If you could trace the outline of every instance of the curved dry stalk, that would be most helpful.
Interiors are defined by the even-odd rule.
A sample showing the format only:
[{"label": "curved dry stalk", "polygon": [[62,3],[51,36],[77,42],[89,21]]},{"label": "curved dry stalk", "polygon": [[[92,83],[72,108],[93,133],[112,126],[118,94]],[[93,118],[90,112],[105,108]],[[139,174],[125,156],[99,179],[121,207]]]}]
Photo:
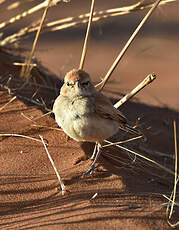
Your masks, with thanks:
[{"label": "curved dry stalk", "polygon": [[169,216],[169,220],[172,216],[173,210],[176,196],[176,192],[177,180],[178,173],[177,172],[178,159],[177,155],[178,153],[177,148],[177,144],[176,129],[176,122],[175,120],[173,124],[174,126],[174,135],[175,151],[175,175],[174,182],[173,197],[171,207],[170,213]]},{"label": "curved dry stalk", "polygon": [[90,33],[92,24],[93,13],[94,11],[95,0],[92,0],[91,4],[91,8],[90,13],[88,25],[86,34],[83,48],[80,62],[79,69],[83,69],[84,65],[84,63],[87,51],[87,47]]},{"label": "curved dry stalk", "polygon": [[[179,221],[175,222],[177,223],[172,224],[169,220],[168,215],[170,205],[172,202],[175,206],[179,206],[179,202],[173,201],[172,199],[173,193],[173,191],[170,197],[170,199],[168,196],[164,195],[162,196],[165,198],[169,201],[167,204],[166,214],[167,218],[167,221],[169,225],[173,228],[177,227],[179,225]],[[176,183],[177,184],[179,180],[179,176]]]},{"label": "curved dry stalk", "polygon": [[132,43],[135,38],[143,26],[144,24],[154,11],[159,4],[161,0],[157,0],[155,3],[145,16],[140,23],[127,42],[120,53],[119,53],[118,57],[117,57],[108,71],[106,75],[103,80],[102,80],[100,84],[100,88],[99,91],[103,91],[102,90],[109,79],[111,75],[115,69],[126,52],[129,47]]}]

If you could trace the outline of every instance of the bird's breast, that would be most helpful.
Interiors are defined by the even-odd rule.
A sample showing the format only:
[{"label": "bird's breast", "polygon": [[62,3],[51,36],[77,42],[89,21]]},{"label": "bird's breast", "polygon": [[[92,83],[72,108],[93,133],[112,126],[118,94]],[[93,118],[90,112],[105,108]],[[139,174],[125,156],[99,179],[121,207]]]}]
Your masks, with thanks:
[{"label": "bird's breast", "polygon": [[68,136],[69,136],[77,141],[100,142],[108,138],[117,132],[119,126],[117,121],[112,120],[101,117],[97,114],[95,112],[94,106],[92,101],[88,98],[84,98],[73,100],[57,98],[55,102],[54,107],[55,118],[57,122]]}]

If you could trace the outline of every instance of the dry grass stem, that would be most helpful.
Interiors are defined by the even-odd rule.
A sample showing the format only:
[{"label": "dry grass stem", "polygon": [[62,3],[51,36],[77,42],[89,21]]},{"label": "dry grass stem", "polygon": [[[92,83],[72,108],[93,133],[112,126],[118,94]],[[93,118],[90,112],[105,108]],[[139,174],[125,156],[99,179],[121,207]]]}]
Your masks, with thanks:
[{"label": "dry grass stem", "polygon": [[1,111],[7,106],[14,101],[17,97],[18,96],[13,96],[15,97],[11,98],[9,102],[8,102],[0,108],[0,112]]},{"label": "dry grass stem", "polygon": [[[6,8],[6,10],[12,10],[20,6],[22,2],[22,1],[16,1],[14,2],[9,4]],[[27,1],[23,1],[23,4],[25,2]]]},{"label": "dry grass stem", "polygon": [[31,122],[35,123],[36,121],[37,120],[42,118],[52,113],[52,111],[51,111],[49,112],[48,112],[40,116],[33,119],[28,117],[29,116],[26,116],[22,111],[21,115],[25,118]]},{"label": "dry grass stem", "polygon": [[34,122],[33,119],[32,119],[26,115],[22,112],[21,111],[21,115],[26,119],[31,122]]},{"label": "dry grass stem", "polygon": [[28,136],[23,135],[19,134],[0,134],[0,137],[20,137],[32,140],[37,142],[41,142],[41,140]]},{"label": "dry grass stem", "polygon": [[118,144],[122,144],[130,142],[135,140],[138,139],[142,138],[144,136],[140,135],[142,136],[139,136],[132,138],[122,141],[112,143],[108,144],[102,146],[103,148],[111,146]]},{"label": "dry grass stem", "polygon": [[[121,149],[131,153],[141,158],[150,162],[158,167],[162,169],[168,173],[172,175],[175,175],[175,173],[171,170],[167,168],[155,161],[136,152],[127,148],[124,147],[120,145],[116,144],[115,146],[116,146]],[[111,144],[112,142],[105,140],[105,142]]]},{"label": "dry grass stem", "polygon": [[174,126],[174,136],[175,152],[175,172],[174,185],[173,194],[173,198],[171,206],[170,214],[169,215],[169,219],[171,219],[173,211],[175,201],[176,195],[177,180],[178,174],[177,169],[178,171],[177,167],[178,163],[178,159],[177,154],[178,156],[177,143],[176,128],[176,122],[175,120],[173,124]]},{"label": "dry grass stem", "polygon": [[91,200],[95,199],[97,197],[98,193],[96,193],[89,199]]},{"label": "dry grass stem", "polygon": [[41,30],[47,14],[47,12],[50,6],[50,4],[52,1],[53,0],[49,0],[47,6],[46,6],[40,22],[40,24],[35,37],[32,48],[31,52],[26,64],[28,65],[26,66],[25,67],[25,71],[22,70],[23,73],[24,71],[24,77],[27,78],[30,76],[30,73],[33,66],[31,65],[32,59],[34,55],[37,44],[37,43],[40,33]]},{"label": "dry grass stem", "polygon": [[36,124],[31,125],[35,127],[45,128],[58,131],[62,131],[62,132],[64,131],[60,128],[55,128],[47,126],[40,125]]},{"label": "dry grass stem", "polygon": [[[172,203],[172,199],[165,195],[162,196],[168,200],[168,201]],[[179,206],[179,202],[174,201],[176,202],[173,203],[177,206]],[[169,204],[167,203],[166,203],[167,205]]]},{"label": "dry grass stem", "polygon": [[144,24],[154,11],[160,2],[162,0],[157,0],[155,3],[145,16],[136,29],[127,42],[120,53],[119,53],[118,57],[117,57],[108,71],[106,75],[102,81],[101,82],[99,91],[103,91],[102,90],[109,79],[111,75],[124,55],[129,47],[132,43],[136,36],[143,26]]},{"label": "dry grass stem", "polygon": [[155,74],[151,74],[149,75],[138,85],[137,86],[137,87],[133,89],[130,93],[126,94],[123,98],[114,105],[115,108],[118,108],[123,104],[134,96],[141,90],[146,86],[152,82],[156,79],[156,75]]},{"label": "dry grass stem", "polygon": [[0,0],[0,4],[4,3],[6,0]]},{"label": "dry grass stem", "polygon": [[46,113],[32,120],[34,121],[38,120],[52,113],[52,111],[50,111]]},{"label": "dry grass stem", "polygon": [[[94,22],[111,17],[115,17],[118,16],[132,13],[138,11],[144,10],[152,6],[153,5],[153,1],[152,1],[147,2],[143,1],[136,4],[131,5],[123,7],[98,11],[94,12],[94,15],[92,21]],[[62,30],[76,26],[80,24],[84,24],[88,23],[89,19],[88,21],[89,14],[83,14],[76,17],[69,17],[62,19],[53,21],[43,25],[44,32],[51,32],[59,30]],[[0,40],[0,45],[3,46],[8,44],[13,43],[20,39],[21,39],[26,35],[32,33],[38,29],[37,23],[33,23],[35,24],[20,29],[17,33],[13,33],[13,34],[6,37],[1,41]],[[2,28],[6,26],[11,23],[15,23],[17,21],[30,14],[32,14],[41,9],[47,6],[44,2],[40,4],[31,9],[30,9],[15,17],[6,22],[4,22],[0,24],[0,28]],[[175,1],[177,0],[164,0],[160,2],[160,5],[164,5]]]},{"label": "dry grass stem", "polygon": [[[29,15],[33,14],[38,11],[46,7],[47,7],[47,6],[49,2],[49,0],[48,0],[44,0],[43,2],[35,6],[30,9],[27,9],[29,10],[22,12],[24,13],[19,14],[14,17],[11,18],[7,21],[0,23],[0,29],[2,29],[9,25],[14,23],[28,16]],[[50,5],[51,6],[55,5],[61,0],[50,0],[51,1],[52,1]]]},{"label": "dry grass stem", "polygon": [[59,180],[62,192],[62,195],[64,195],[65,191],[65,187],[63,182],[57,169],[51,156],[50,153],[49,153],[45,143],[42,136],[40,136],[41,140],[41,141],[43,144],[48,157],[52,165],[58,179]]},{"label": "dry grass stem", "polygon": [[[20,63],[14,62],[13,65],[18,66],[26,66],[28,64],[24,63]],[[30,63],[29,65],[33,67],[36,67],[38,65],[35,63]]]},{"label": "dry grass stem", "polygon": [[168,224],[173,228],[177,228],[175,227],[179,226],[179,221],[174,224],[173,224],[168,221]]},{"label": "dry grass stem", "polygon": [[16,16],[11,18],[7,21],[5,21],[1,23],[0,24],[0,29],[4,29],[6,27],[10,24],[12,24],[31,14],[32,14],[41,9],[44,7],[45,7],[45,2],[41,3],[30,9],[26,11],[25,11],[21,14],[16,15]]},{"label": "dry grass stem", "polygon": [[93,14],[94,10],[95,0],[92,0],[91,3],[91,8],[90,12],[88,25],[86,34],[83,48],[80,62],[79,69],[83,69],[84,65],[84,63],[87,51],[88,42],[91,29],[92,23]]},{"label": "dry grass stem", "polygon": [[[171,227],[177,227],[175,226],[179,225],[179,222],[178,222],[175,224],[171,224],[169,220],[171,219],[173,213],[174,205],[176,205],[175,201],[176,197],[176,193],[177,185],[179,179],[177,166],[178,164],[178,158],[177,154],[178,156],[177,144],[176,127],[176,121],[173,122],[174,128],[174,137],[175,153],[175,171],[174,184],[174,188],[170,197],[169,199],[167,196],[167,198],[169,201],[166,212],[168,217],[168,222]],[[169,207],[170,209],[170,214],[169,211]],[[164,197],[166,198],[165,195]]]}]

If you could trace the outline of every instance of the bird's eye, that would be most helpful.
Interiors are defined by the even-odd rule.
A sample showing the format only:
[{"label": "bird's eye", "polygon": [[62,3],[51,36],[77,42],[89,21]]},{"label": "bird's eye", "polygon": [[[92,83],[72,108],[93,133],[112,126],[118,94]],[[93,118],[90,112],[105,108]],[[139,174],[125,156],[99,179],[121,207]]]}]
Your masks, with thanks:
[{"label": "bird's eye", "polygon": [[67,86],[70,86],[70,84],[71,83],[67,82]]}]

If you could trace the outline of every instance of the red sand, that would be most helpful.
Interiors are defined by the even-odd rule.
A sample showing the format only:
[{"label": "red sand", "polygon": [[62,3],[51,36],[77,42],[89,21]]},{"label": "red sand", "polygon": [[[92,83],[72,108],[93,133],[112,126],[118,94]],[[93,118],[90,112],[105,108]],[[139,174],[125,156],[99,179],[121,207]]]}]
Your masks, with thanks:
[{"label": "red sand", "polygon": [[[93,146],[87,143],[81,144],[69,139],[62,131],[50,128],[58,128],[53,118],[49,116],[41,117],[43,113],[38,106],[29,105],[25,97],[30,99],[35,90],[29,83],[27,90],[17,91],[18,98],[1,110],[0,133],[14,133],[34,137],[38,139],[40,134],[48,143],[48,149],[52,156],[68,191],[64,196],[57,192],[59,184],[52,167],[48,159],[42,143],[23,138],[11,137],[0,137],[0,161],[1,165],[0,200],[0,229],[82,229],[98,229],[165,230],[170,229],[166,219],[166,208],[163,204],[168,201],[163,198],[162,194],[170,195],[173,188],[174,176],[161,169],[152,167],[152,163],[146,161],[134,160],[134,155],[128,155],[116,148],[106,148],[99,160],[97,169],[93,177],[81,177],[82,173],[87,170],[91,162],[78,160],[91,155]],[[167,29],[161,29],[160,33],[155,32],[167,22],[175,24],[179,17],[176,9],[179,3],[174,3],[162,8],[152,16],[150,23],[150,27],[154,26],[155,31],[144,29],[140,36],[132,46],[112,76],[110,83],[106,87],[103,93],[114,98],[121,98],[120,93],[125,93],[136,86],[141,80],[151,72],[155,72],[158,76],[157,80],[139,94],[130,102],[126,103],[121,109],[133,125],[140,116],[139,125],[147,137],[147,142],[136,141],[132,144],[127,144],[128,148],[133,149],[156,161],[167,168],[173,169],[174,164],[173,119],[179,124],[178,79],[178,34],[176,33],[166,35],[171,26],[167,24]],[[60,32],[51,37],[45,35],[41,38],[36,55],[43,65],[56,74],[64,75],[66,71],[78,66],[81,53],[82,39],[84,30],[80,27]],[[97,82],[106,72],[114,59],[129,36],[126,32],[121,35],[118,29],[115,34],[110,25],[121,26],[119,21],[128,18],[125,16],[111,19],[109,24],[98,23],[91,37],[85,68],[91,75],[93,80]],[[0,84],[5,83],[4,78],[10,73],[18,80],[19,68],[11,65],[17,58],[0,51]],[[57,94],[49,89],[41,89],[34,95],[34,100],[42,98],[49,108]],[[40,66],[40,72],[34,69],[33,77],[39,84],[50,79],[52,85],[58,84],[56,78],[44,73]],[[62,17],[69,14],[70,6],[77,10],[73,14],[87,11],[87,4],[82,5],[80,9],[72,2],[64,9]],[[12,97],[6,91],[0,90],[0,110]],[[178,221],[179,209],[175,206],[175,212],[171,222]],[[120,133],[115,137],[119,140],[128,138],[130,136]],[[17,87],[12,79],[8,87]],[[130,25],[132,21],[132,16],[128,16]],[[158,152],[167,154],[159,157]],[[25,46],[30,42],[24,41]]]}]

